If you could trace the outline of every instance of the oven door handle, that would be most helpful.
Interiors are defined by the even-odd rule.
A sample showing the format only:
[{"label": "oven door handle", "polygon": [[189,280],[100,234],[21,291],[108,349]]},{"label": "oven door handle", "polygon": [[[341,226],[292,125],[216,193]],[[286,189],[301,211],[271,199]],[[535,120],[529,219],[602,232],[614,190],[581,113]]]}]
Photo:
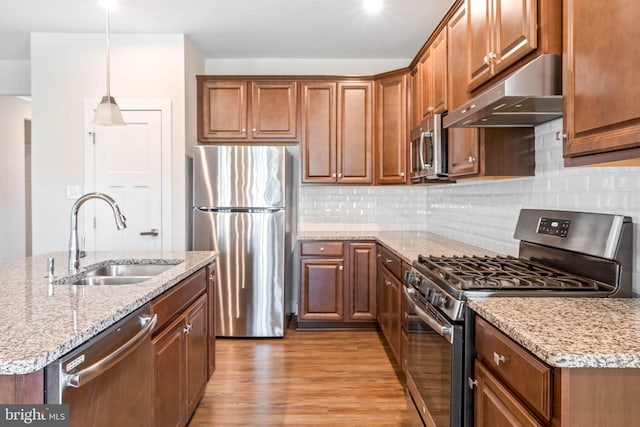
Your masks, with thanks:
[{"label": "oven door handle", "polygon": [[451,325],[446,323],[442,323],[432,316],[427,312],[418,307],[413,300],[407,287],[403,285],[403,291],[408,302],[411,306],[415,312],[418,318],[425,323],[437,333],[444,338],[447,339],[450,344],[453,344],[453,329]]}]

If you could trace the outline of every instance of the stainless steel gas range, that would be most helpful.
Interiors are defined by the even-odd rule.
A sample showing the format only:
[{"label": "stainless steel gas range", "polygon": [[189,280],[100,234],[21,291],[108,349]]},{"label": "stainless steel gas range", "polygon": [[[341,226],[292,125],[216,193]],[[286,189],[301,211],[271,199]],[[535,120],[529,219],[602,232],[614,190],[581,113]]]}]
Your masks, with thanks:
[{"label": "stainless steel gas range", "polygon": [[408,285],[403,288],[407,309],[404,315],[408,320],[407,386],[424,423],[429,427],[456,426],[473,426],[473,384],[469,379],[473,379],[474,339],[474,313],[465,305],[468,298],[515,296],[596,297],[630,297],[632,292],[633,248],[633,224],[629,216],[563,211],[522,209],[513,236],[520,241],[518,257],[506,256],[455,256],[451,257],[419,256],[405,278]]}]

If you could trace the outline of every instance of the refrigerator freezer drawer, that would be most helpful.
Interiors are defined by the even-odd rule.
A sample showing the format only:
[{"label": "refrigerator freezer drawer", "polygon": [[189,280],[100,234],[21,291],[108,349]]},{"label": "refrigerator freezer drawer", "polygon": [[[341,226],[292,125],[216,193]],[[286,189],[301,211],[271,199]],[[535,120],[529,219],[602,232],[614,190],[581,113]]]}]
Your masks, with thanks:
[{"label": "refrigerator freezer drawer", "polygon": [[285,148],[274,146],[230,146],[194,146],[194,167],[193,207],[238,208],[280,208],[285,206],[285,181],[286,177]]},{"label": "refrigerator freezer drawer", "polygon": [[216,335],[234,337],[284,337],[285,223],[285,210],[271,212],[222,212],[194,209],[193,220],[193,242],[194,250],[218,250],[217,271],[218,279],[216,301]]}]

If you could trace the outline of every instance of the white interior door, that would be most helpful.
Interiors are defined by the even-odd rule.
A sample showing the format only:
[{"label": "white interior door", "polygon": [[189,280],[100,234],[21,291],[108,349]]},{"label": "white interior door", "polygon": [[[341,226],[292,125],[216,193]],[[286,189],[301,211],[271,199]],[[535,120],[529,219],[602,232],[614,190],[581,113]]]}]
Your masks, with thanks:
[{"label": "white interior door", "polygon": [[86,156],[88,171],[85,190],[105,193],[114,198],[127,219],[127,228],[123,230],[116,229],[113,213],[107,204],[99,200],[93,200],[87,203],[84,218],[87,250],[108,251],[162,251],[164,238],[163,201],[164,194],[163,187],[163,110],[149,110],[121,108],[126,125],[111,127],[97,126],[92,132]]}]

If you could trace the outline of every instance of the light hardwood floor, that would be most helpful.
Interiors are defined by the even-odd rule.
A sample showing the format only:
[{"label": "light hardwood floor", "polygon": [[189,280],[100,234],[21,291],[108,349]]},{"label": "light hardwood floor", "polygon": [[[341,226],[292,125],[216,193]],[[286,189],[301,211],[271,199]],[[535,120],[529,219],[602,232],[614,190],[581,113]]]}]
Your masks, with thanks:
[{"label": "light hardwood floor", "polygon": [[289,329],[284,339],[217,339],[216,344],[216,370],[206,389],[206,393],[190,423],[190,427],[216,426],[422,426],[413,412],[397,374],[397,368],[391,363],[379,331],[297,331]]}]

